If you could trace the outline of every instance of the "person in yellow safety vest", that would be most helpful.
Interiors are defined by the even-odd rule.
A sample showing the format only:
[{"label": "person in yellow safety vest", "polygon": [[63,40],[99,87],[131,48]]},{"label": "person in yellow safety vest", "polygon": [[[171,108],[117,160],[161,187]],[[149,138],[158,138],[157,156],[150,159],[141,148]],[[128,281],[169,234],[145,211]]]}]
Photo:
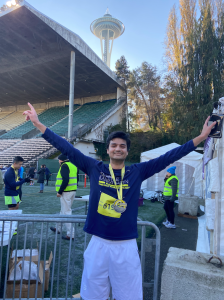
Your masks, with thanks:
[{"label": "person in yellow safety vest", "polygon": [[178,199],[179,189],[179,180],[177,176],[175,174],[176,167],[174,166],[167,169],[167,173],[165,178],[164,181],[165,181],[163,194],[165,202],[164,207],[167,217],[167,221],[163,222],[163,223],[167,228],[174,229],[176,228],[174,221],[175,216],[174,209],[174,201]]},{"label": "person in yellow safety vest", "polygon": [[[66,156],[62,154],[58,156],[60,166],[59,171],[57,175],[56,181],[56,185],[57,197],[60,197],[61,207],[60,215],[71,215],[72,213],[72,209],[71,209],[73,202],[75,198],[77,187],[77,167],[68,160],[67,156]],[[66,236],[62,236],[63,239],[70,240],[70,238],[74,239],[74,228],[72,228],[72,224],[70,223],[65,223],[67,231],[67,235]],[[59,234],[62,230],[61,225],[62,224],[58,223],[58,232]],[[54,232],[56,232],[56,227],[50,227],[50,229]]]}]

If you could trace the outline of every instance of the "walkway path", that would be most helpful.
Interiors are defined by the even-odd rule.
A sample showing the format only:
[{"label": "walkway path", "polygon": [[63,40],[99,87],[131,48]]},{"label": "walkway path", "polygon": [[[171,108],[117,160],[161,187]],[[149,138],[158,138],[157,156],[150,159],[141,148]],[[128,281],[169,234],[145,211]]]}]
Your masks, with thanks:
[{"label": "walkway path", "polygon": [[[170,247],[174,247],[183,249],[196,250],[197,237],[198,231],[198,219],[192,219],[180,217],[177,216],[177,205],[175,211],[176,216],[175,221],[177,228],[175,229],[168,229],[163,225],[160,226],[161,238],[161,254],[160,258],[159,289],[159,295],[158,300],[160,299],[161,279],[163,264],[166,258],[168,251]],[[153,280],[154,270],[154,248],[152,253],[146,253],[146,266],[145,270],[147,270],[145,276],[145,281],[149,283],[152,278]],[[146,290],[144,294],[144,300],[152,300],[152,292]]]}]

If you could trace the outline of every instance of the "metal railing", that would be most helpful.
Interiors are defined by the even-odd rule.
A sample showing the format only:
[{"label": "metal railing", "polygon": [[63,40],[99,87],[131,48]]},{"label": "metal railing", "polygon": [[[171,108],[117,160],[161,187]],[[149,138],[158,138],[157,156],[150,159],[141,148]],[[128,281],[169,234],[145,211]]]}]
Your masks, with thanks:
[{"label": "metal railing", "polygon": [[[70,216],[56,215],[36,215],[32,214],[22,215],[5,215],[1,214],[0,219],[2,229],[0,233],[0,244],[1,248],[0,259],[0,299],[54,299],[77,299],[81,300],[83,298],[73,298],[73,293],[79,293],[83,268],[84,264],[83,255],[91,236],[87,233],[83,233],[83,227],[78,225],[85,223],[86,215],[74,215]],[[160,232],[157,226],[150,222],[142,221],[138,221],[138,226],[141,226],[141,252],[140,252],[143,283],[143,288],[153,288],[153,300],[157,300],[158,294],[159,265],[160,255]],[[153,227],[156,234],[155,247],[156,245],[155,256],[155,266],[153,283],[144,283],[145,267],[146,239],[146,227]],[[65,223],[71,223],[70,237],[74,232],[74,240],[67,241],[62,239],[62,233],[56,234],[49,230],[50,226],[54,226],[57,233],[60,226],[62,229]],[[29,261],[29,266],[28,279],[17,280],[16,268],[12,269],[12,266],[16,266],[19,259],[22,263],[21,274],[21,278],[23,278],[25,261]],[[37,271],[35,279],[31,279],[31,263],[33,259],[32,253],[38,244],[38,257],[35,262]],[[47,272],[46,268],[47,262],[47,257],[51,251],[53,253],[52,264],[49,268],[50,285],[50,290],[46,289]],[[10,226],[8,240],[8,246],[3,247],[4,233],[5,222],[10,222]],[[12,222],[17,222],[17,234],[13,237]],[[17,258],[18,249],[22,249],[22,256]],[[14,248],[15,243],[14,260],[12,258],[12,252],[10,249]],[[25,251],[29,247],[30,253],[26,258]],[[9,271],[13,278],[9,277]],[[109,299],[112,300],[112,293]]]}]

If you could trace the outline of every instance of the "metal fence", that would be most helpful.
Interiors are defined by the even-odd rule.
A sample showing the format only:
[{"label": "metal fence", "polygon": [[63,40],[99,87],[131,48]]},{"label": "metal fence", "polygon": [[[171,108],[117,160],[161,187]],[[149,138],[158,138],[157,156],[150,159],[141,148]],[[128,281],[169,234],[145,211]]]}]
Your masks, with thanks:
[{"label": "metal fence", "polygon": [[[23,215],[15,214],[13,215],[0,215],[1,230],[0,235],[0,244],[1,248],[0,259],[0,299],[19,299],[23,298],[28,299],[81,299],[73,295],[79,293],[84,260],[83,255],[91,236],[83,231],[83,226],[86,219],[86,215],[74,215],[70,216],[54,215]],[[160,257],[160,232],[157,226],[152,223],[139,220],[137,225],[141,227],[141,250],[140,254],[144,288],[153,288],[153,300],[157,300],[158,294],[159,261]],[[156,235],[155,244],[155,263],[154,278],[151,283],[144,282],[145,266],[145,255],[147,246],[146,231],[146,227],[152,227],[155,231]],[[72,223],[74,230],[74,240],[67,241],[62,239],[62,234],[56,234],[49,230],[51,226],[55,226],[58,233],[58,227],[66,223]],[[17,280],[16,268],[12,269],[21,260],[21,278],[24,278],[25,272],[24,264],[29,261],[29,269],[27,275],[27,279]],[[10,224],[8,240],[8,247],[3,245],[4,235],[6,223]],[[30,278],[31,274],[31,264],[32,260],[36,265],[36,275],[35,279]],[[17,234],[13,237],[13,221],[17,222]],[[52,252],[53,256],[51,266],[49,266],[48,256]],[[32,253],[38,249],[38,256],[34,261]],[[25,249],[30,249],[28,258],[26,256]],[[22,251],[22,255],[18,255],[20,248]],[[49,289],[45,288],[49,280]],[[72,237],[72,227],[70,234]],[[108,298],[112,300],[112,295]],[[12,277],[9,278],[9,272]]]}]

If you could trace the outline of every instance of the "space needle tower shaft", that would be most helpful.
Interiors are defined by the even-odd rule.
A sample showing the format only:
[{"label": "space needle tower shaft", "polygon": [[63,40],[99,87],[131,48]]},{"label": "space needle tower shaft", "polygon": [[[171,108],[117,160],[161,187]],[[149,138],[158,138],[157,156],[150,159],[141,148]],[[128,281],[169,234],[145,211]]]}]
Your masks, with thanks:
[{"label": "space needle tower shaft", "polygon": [[125,29],[124,24],[120,21],[112,17],[112,16],[109,11],[109,9],[108,8],[105,14],[102,18],[97,19],[93,21],[90,27],[92,33],[100,39],[101,47],[102,60],[110,67],[111,56],[113,45],[114,39],[118,38],[121,34],[122,35]]}]

